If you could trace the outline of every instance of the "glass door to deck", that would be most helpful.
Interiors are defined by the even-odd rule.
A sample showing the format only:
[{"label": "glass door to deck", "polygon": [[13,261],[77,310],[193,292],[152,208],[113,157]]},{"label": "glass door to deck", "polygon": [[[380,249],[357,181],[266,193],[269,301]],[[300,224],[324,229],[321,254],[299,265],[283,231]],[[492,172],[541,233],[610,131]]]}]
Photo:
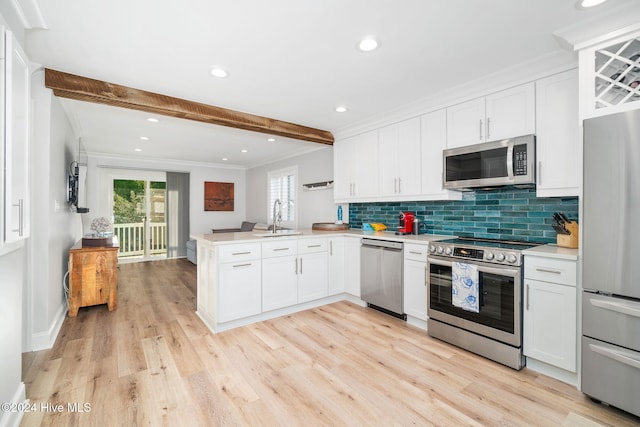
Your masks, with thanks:
[{"label": "glass door to deck", "polygon": [[162,181],[122,179],[113,179],[113,205],[114,233],[118,236],[120,247],[118,255],[120,260],[130,259],[143,260],[162,258],[166,257],[167,251],[166,204],[166,182]]}]

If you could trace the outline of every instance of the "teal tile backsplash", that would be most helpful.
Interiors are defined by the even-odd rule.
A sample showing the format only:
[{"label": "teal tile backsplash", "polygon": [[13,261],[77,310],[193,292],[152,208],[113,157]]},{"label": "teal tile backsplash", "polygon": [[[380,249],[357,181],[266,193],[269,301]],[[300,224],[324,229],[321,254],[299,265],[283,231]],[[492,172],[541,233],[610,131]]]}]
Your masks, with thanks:
[{"label": "teal tile backsplash", "polygon": [[536,198],[535,189],[508,188],[483,191],[467,192],[460,201],[439,201],[360,203],[349,203],[349,221],[351,228],[361,228],[363,223],[384,223],[390,231],[398,228],[399,211],[410,211],[415,213],[421,224],[421,233],[451,235],[466,237],[521,240],[539,243],[556,243],[556,232],[551,228],[553,212],[563,212],[572,220],[578,220],[578,197],[554,198]]}]

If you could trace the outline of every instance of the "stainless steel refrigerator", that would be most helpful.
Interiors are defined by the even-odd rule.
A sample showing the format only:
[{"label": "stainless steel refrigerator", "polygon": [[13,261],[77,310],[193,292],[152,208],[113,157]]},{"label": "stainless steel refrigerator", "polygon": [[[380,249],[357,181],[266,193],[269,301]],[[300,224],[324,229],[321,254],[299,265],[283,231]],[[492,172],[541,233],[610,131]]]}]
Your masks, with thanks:
[{"label": "stainless steel refrigerator", "polygon": [[582,362],[581,389],[588,396],[640,416],[640,110],[585,120],[584,125],[584,161],[583,228]]}]

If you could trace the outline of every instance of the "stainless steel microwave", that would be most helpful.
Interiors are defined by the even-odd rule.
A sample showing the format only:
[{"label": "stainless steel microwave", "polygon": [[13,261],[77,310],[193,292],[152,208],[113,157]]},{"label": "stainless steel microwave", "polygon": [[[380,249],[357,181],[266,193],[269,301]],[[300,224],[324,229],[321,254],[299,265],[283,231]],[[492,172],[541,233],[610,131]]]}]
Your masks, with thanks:
[{"label": "stainless steel microwave", "polygon": [[525,135],[525,136],[443,150],[443,188],[458,190],[473,188],[513,185],[530,185],[535,184],[535,135]]}]

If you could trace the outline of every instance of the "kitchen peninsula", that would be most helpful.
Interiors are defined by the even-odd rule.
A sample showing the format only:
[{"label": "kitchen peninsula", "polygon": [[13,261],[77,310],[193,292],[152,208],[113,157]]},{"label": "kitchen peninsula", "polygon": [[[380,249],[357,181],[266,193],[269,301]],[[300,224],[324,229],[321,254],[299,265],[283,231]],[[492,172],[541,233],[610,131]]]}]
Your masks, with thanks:
[{"label": "kitchen peninsula", "polygon": [[[424,259],[426,263],[427,244],[432,241],[447,239],[453,236],[433,235],[411,235],[399,236],[391,232],[365,232],[356,229],[338,232],[302,230],[296,235],[269,237],[250,232],[203,234],[191,235],[197,242],[197,314],[214,333],[343,300],[348,300],[360,305],[366,305],[360,298],[360,239],[364,237],[424,246]],[[426,311],[426,297],[424,303]]]}]

